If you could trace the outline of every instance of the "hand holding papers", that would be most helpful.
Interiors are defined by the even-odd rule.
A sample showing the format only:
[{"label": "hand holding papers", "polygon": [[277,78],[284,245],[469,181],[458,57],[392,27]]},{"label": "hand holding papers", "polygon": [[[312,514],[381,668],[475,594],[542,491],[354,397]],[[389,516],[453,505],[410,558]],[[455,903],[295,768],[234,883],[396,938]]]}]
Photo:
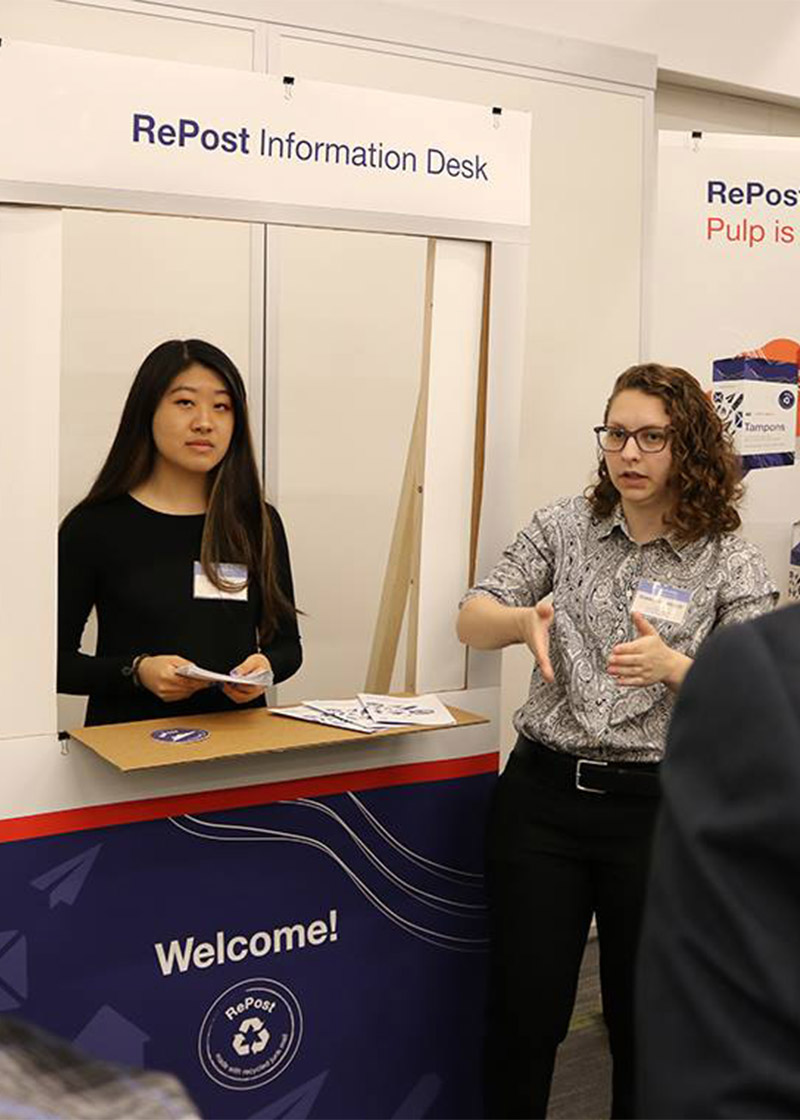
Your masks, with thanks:
[{"label": "hand holding papers", "polygon": [[179,666],[175,671],[179,675],[212,683],[228,683],[236,685],[245,685],[261,687],[271,687],[273,683],[273,673],[271,669],[257,671],[241,675],[220,673],[202,668],[192,664]]},{"label": "hand holding papers", "polygon": [[310,700],[301,705],[289,708],[272,709],[278,714],[367,734],[403,726],[440,726],[453,724],[457,721],[434,694],[412,697],[398,697],[370,694],[360,694],[354,699],[332,700]]}]

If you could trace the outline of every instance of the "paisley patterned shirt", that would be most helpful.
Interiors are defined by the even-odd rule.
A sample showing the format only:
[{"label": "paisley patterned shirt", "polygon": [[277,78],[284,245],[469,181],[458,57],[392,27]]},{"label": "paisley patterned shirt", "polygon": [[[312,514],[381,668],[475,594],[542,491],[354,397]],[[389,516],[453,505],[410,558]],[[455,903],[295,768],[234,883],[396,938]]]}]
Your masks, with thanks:
[{"label": "paisley patterned shirt", "polygon": [[558,751],[608,760],[657,761],[663,753],[674,695],[663,683],[642,687],[620,687],[606,670],[611,647],[637,638],[631,615],[631,604],[641,578],[690,593],[686,615],[680,623],[650,619],[664,641],[675,650],[694,658],[705,637],[717,626],[750,619],[772,609],[778,594],[758,549],[733,533],[677,546],[664,537],[639,545],[630,538],[620,505],[605,520],[595,517],[585,497],[564,499],[536,513],[503,555],[491,573],[468,592],[463,601],[484,593],[509,606],[530,607],[552,592],[555,618],[550,630],[550,655],[556,682],[548,684],[534,665],[528,698],[513,718],[517,731]]}]

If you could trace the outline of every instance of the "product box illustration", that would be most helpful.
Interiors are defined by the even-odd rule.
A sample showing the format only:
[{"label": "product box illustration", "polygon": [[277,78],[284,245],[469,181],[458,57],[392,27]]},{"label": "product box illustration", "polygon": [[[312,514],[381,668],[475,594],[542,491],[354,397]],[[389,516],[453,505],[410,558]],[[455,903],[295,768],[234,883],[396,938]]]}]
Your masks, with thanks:
[{"label": "product box illustration", "polygon": [[747,470],[759,468],[794,465],[795,457],[798,372],[796,364],[743,356],[714,360],[712,398],[717,413],[729,424],[737,451],[742,457],[743,468]]}]

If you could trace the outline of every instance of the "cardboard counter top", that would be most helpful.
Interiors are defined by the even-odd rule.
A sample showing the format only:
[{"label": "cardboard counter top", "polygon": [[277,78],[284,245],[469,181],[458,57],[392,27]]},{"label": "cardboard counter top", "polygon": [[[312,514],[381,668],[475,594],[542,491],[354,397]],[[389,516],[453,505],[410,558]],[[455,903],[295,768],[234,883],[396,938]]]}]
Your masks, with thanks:
[{"label": "cardboard counter top", "polygon": [[486,717],[453,707],[448,707],[457,723],[437,726],[403,726],[374,733],[358,733],[284,716],[264,708],[212,714],[78,728],[69,731],[69,735],[95,752],[118,770],[129,771],[263,753],[278,752],[324,746],[361,744],[365,750],[378,748],[386,738],[428,732],[441,732],[460,726],[470,726],[490,722]]}]

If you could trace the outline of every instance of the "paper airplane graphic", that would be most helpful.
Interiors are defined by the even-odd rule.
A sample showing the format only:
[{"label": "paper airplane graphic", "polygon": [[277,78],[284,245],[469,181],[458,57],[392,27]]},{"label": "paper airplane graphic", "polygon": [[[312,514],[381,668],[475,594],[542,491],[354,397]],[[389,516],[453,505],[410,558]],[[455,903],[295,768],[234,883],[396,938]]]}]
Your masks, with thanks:
[{"label": "paper airplane graphic", "polygon": [[324,1071],[252,1115],[250,1120],[308,1120],[320,1091],[328,1075],[328,1071]]},{"label": "paper airplane graphic", "polygon": [[61,902],[71,905],[75,902],[93,866],[102,845],[97,845],[55,867],[30,882],[36,889],[44,891],[52,887],[49,899],[50,909]]},{"label": "paper airplane graphic", "polygon": [[421,1117],[428,1115],[441,1091],[442,1087],[442,1080],[441,1076],[434,1074],[423,1075],[394,1114],[393,1120],[410,1116]]},{"label": "paper airplane graphic", "polygon": [[19,930],[0,932],[0,1012],[10,1011],[20,1006],[27,997],[28,988],[27,977],[27,939]]},{"label": "paper airplane graphic", "polygon": [[144,1050],[145,1044],[149,1039],[149,1035],[108,1005],[103,1005],[73,1041],[77,1046],[98,1059],[140,1067],[145,1065]]}]

